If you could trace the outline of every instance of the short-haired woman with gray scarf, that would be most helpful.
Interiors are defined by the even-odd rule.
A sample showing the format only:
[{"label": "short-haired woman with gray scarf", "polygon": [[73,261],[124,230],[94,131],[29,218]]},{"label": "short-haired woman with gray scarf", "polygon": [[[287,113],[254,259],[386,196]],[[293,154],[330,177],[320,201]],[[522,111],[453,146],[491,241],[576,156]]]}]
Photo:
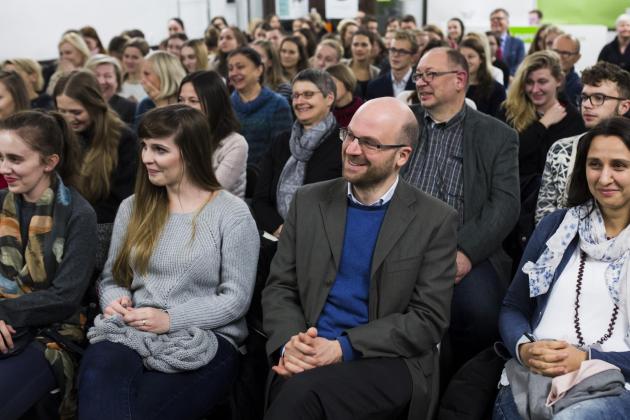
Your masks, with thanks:
[{"label": "short-haired woman with gray scarf", "polygon": [[303,185],[336,178],[341,176],[341,143],[339,139],[339,128],[331,110],[336,98],[336,88],[332,77],[325,72],[317,69],[306,69],[297,74],[292,83],[292,105],[296,118],[291,130],[283,132],[275,138],[260,163],[260,173],[252,203],[255,217],[260,229],[279,237],[293,196],[297,189]]}]

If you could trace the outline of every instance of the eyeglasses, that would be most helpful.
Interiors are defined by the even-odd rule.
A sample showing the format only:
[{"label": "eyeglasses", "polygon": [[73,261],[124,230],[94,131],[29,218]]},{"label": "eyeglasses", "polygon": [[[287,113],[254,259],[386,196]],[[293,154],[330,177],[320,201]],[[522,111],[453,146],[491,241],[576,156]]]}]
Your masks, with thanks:
[{"label": "eyeglasses", "polygon": [[580,103],[583,103],[589,100],[592,106],[600,106],[604,104],[606,100],[610,99],[617,100],[626,100],[627,98],[614,97],[599,93],[596,93],[589,95],[583,93],[580,96]]},{"label": "eyeglasses", "polygon": [[448,74],[452,74],[459,73],[459,70],[448,71],[438,72],[434,71],[420,72],[415,72],[412,76],[412,80],[414,83],[421,79],[422,79],[427,83],[431,82],[437,77],[443,76]]},{"label": "eyeglasses", "polygon": [[551,51],[553,51],[560,56],[565,58],[573,56],[578,54],[578,52],[565,51],[563,50],[554,49]]},{"label": "eyeglasses", "polygon": [[339,137],[342,142],[352,142],[356,139],[362,150],[377,151],[403,147],[409,146],[404,144],[398,144],[390,145],[382,144],[375,140],[367,138],[361,138],[356,136],[347,128],[340,128]]},{"label": "eyeglasses", "polygon": [[320,91],[305,91],[303,92],[293,92],[291,96],[292,99],[295,100],[299,99],[301,96],[305,98],[304,99],[308,100],[312,98],[315,94],[320,93],[322,92]]},{"label": "eyeglasses", "polygon": [[399,49],[391,47],[392,48],[388,48],[389,53],[392,55],[412,55],[414,52],[410,50],[404,49]]}]

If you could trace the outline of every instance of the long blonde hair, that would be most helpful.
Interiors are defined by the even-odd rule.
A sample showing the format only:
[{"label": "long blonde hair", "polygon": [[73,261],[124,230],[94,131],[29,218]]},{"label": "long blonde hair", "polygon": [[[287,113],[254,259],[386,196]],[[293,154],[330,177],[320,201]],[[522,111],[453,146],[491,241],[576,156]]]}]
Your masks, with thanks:
[{"label": "long blonde hair", "polygon": [[[214,153],[209,124],[205,115],[199,111],[181,104],[175,104],[153,109],[145,114],[139,124],[138,135],[140,139],[158,139],[174,136],[175,144],[179,147],[184,167],[184,171],[190,182],[204,190],[213,192],[222,189],[215,176],[210,158]],[[147,170],[140,158],[137,172],[133,208],[122,247],[114,262],[112,271],[115,282],[124,287],[129,287],[133,278],[132,267],[141,274],[145,274],[148,268],[149,261],[168,218],[169,212],[169,202],[166,187],[153,185],[148,178]],[[195,226],[193,221],[193,236]]]},{"label": "long blonde hair", "polygon": [[78,102],[86,109],[92,120],[92,128],[93,134],[89,148],[85,152],[81,166],[79,183],[76,187],[80,192],[90,203],[94,203],[109,196],[111,189],[111,176],[118,163],[118,147],[124,124],[115,113],[110,109],[102,96],[95,75],[85,70],[73,72],[59,79],[54,90],[54,99],[56,103],[58,96],[64,95]]},{"label": "long blonde hair", "polygon": [[538,119],[535,107],[525,92],[526,80],[531,73],[537,70],[547,68],[555,79],[562,80],[563,74],[559,58],[555,52],[547,50],[541,50],[525,57],[525,58],[518,68],[513,81],[508,91],[507,98],[502,105],[504,107],[507,121],[511,126],[519,132],[521,132]]}]

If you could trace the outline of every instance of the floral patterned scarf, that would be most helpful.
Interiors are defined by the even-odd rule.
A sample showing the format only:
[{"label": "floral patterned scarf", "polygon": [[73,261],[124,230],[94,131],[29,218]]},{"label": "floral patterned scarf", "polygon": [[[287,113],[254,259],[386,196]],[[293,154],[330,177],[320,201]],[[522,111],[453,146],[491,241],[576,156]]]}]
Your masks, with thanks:
[{"label": "floral patterned scarf", "polygon": [[615,304],[619,304],[625,288],[627,273],[627,264],[630,253],[630,227],[626,227],[619,235],[613,238],[607,238],[603,219],[600,209],[594,202],[590,201],[586,204],[569,209],[555,233],[547,240],[545,250],[535,263],[530,261],[524,264],[522,271],[529,276],[530,297],[535,297],[547,293],[557,269],[568,246],[577,234],[579,238],[578,248],[594,259],[608,263],[605,273],[605,279],[610,296]]}]

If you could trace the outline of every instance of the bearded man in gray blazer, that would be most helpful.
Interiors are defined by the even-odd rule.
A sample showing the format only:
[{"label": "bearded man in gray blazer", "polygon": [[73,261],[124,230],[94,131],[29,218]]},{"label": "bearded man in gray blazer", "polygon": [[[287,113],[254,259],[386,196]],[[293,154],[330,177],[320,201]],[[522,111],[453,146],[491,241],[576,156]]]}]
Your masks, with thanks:
[{"label": "bearded man in gray blazer", "polygon": [[399,169],[406,164],[418,137],[418,124],[407,106],[393,98],[380,98],[365,103],[355,114],[347,129],[341,129],[343,178],[305,186],[297,191],[285,223],[262,300],[264,329],[268,335],[267,350],[273,365],[268,395],[270,402],[265,419],[420,419],[429,417],[437,401],[438,356],[437,347],[449,323],[450,305],[456,269],[455,265],[457,216],[455,212],[443,203],[415,189],[399,178]]}]

